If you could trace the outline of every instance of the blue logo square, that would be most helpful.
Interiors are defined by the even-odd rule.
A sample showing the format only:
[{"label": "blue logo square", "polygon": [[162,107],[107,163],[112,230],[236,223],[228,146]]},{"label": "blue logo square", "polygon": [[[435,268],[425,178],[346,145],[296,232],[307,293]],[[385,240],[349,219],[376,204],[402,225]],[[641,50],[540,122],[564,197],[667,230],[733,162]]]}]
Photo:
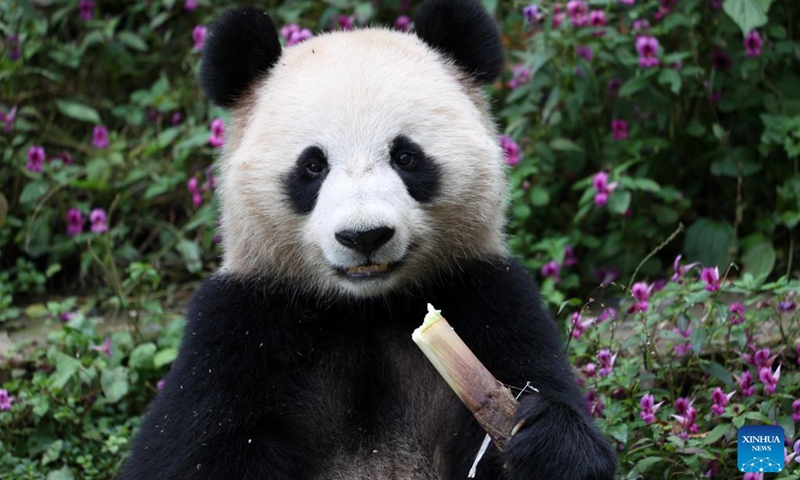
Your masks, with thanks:
[{"label": "blue logo square", "polygon": [[785,468],[784,459],[784,431],[781,426],[743,426],[738,431],[738,439],[737,446],[739,471],[744,472],[780,472]]}]

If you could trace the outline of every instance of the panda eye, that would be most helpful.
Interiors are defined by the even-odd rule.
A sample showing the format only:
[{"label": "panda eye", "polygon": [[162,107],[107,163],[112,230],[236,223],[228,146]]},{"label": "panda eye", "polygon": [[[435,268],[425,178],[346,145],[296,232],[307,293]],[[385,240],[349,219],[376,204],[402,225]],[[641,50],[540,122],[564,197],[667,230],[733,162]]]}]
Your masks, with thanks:
[{"label": "panda eye", "polygon": [[312,161],[307,163],[305,167],[307,172],[313,176],[321,175],[325,171],[325,166],[322,162],[316,161]]},{"label": "panda eye", "polygon": [[411,166],[414,162],[416,157],[414,153],[406,151],[403,151],[398,154],[394,160],[396,165],[403,168],[407,168]]}]

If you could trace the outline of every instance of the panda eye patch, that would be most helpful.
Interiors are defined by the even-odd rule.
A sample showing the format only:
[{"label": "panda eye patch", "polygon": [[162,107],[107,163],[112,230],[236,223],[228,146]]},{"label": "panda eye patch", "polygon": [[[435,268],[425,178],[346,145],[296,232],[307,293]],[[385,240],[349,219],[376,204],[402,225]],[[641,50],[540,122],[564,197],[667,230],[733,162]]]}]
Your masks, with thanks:
[{"label": "panda eye patch", "polygon": [[301,153],[298,159],[298,165],[305,176],[311,179],[317,179],[327,173],[328,165],[326,157],[320,148],[316,147],[309,147]]},{"label": "panda eye patch", "polygon": [[391,165],[403,181],[411,197],[421,203],[431,203],[439,193],[441,181],[441,171],[435,159],[425,153],[420,146],[404,135],[400,135],[393,139],[389,147]]},{"label": "panda eye patch", "polygon": [[284,191],[287,198],[294,211],[300,214],[306,214],[311,212],[315,206],[320,189],[329,171],[329,167],[325,153],[318,147],[312,145],[303,150],[292,169],[286,175],[284,181]]}]

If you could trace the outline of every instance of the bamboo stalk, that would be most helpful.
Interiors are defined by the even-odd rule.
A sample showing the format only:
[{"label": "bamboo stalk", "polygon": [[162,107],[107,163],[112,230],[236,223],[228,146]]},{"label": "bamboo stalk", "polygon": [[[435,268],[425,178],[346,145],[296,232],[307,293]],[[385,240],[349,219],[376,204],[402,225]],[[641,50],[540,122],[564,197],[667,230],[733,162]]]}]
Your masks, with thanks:
[{"label": "bamboo stalk", "polygon": [[442,315],[429,304],[427,314],[421,326],[414,330],[412,338],[432,364],[474,416],[483,429],[487,432],[499,450],[503,451],[506,443],[512,434],[514,415],[518,404],[511,392],[490,373],[455,332]]}]

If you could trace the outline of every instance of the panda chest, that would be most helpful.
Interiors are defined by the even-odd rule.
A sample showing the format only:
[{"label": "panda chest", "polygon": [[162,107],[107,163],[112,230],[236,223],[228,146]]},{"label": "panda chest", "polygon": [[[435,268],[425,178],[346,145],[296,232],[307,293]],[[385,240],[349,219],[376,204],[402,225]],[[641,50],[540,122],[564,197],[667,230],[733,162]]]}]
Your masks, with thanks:
[{"label": "panda chest", "polygon": [[320,470],[320,479],[407,479],[411,480],[434,479],[434,460],[442,432],[448,430],[453,409],[460,407],[456,397],[406,333],[386,329],[365,333],[361,332],[336,336],[325,349],[319,360],[314,382],[320,389],[313,407],[319,410],[311,417],[330,419],[325,428],[316,432],[315,443],[328,453]]}]

